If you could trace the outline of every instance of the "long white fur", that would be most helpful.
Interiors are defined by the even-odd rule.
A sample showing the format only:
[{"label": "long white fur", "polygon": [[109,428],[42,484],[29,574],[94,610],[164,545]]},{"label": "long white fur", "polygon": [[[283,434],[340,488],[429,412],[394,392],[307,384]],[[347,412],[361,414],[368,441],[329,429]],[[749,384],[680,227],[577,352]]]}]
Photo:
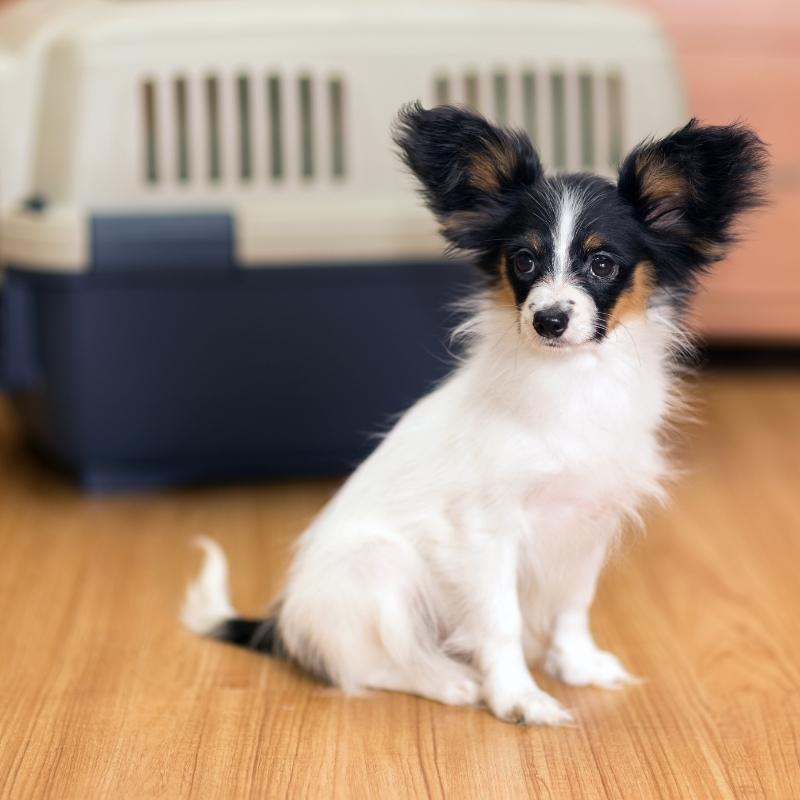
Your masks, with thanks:
[{"label": "long white fur", "polygon": [[[568,722],[571,714],[536,685],[528,666],[541,661],[549,673],[569,683],[613,687],[632,680],[618,659],[596,647],[587,622],[596,580],[624,519],[635,518],[644,499],[660,496],[666,466],[658,431],[671,402],[671,350],[676,340],[668,306],[655,303],[646,313],[617,326],[603,341],[552,351],[537,345],[520,324],[520,311],[485,296],[468,328],[472,342],[467,358],[443,384],[411,408],[302,536],[280,603],[279,631],[285,650],[302,664],[323,664],[332,681],[349,693],[368,688],[406,691],[455,705],[484,701],[500,719],[553,724]],[[207,566],[188,598],[183,618],[192,630],[207,630],[231,612],[219,552],[206,542]]]},{"label": "long white fur", "polygon": [[557,281],[563,280],[569,270],[569,252],[573,239],[575,227],[581,208],[581,198],[574,192],[564,188],[561,192],[558,213],[558,222],[555,240],[555,257],[554,272]]},{"label": "long white fur", "polygon": [[189,586],[181,612],[181,621],[187,629],[202,635],[209,633],[220,624],[235,616],[236,612],[229,599],[227,562],[223,552],[217,543],[208,537],[200,536],[195,539],[195,544],[205,552],[205,559],[200,575]]}]

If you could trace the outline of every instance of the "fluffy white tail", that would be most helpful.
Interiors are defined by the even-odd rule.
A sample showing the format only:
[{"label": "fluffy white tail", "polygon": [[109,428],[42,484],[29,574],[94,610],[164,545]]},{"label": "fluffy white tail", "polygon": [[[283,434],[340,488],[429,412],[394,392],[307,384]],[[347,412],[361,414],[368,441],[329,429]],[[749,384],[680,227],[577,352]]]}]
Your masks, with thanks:
[{"label": "fluffy white tail", "polygon": [[205,559],[199,576],[189,585],[180,616],[182,623],[188,630],[201,635],[208,635],[232,618],[237,617],[237,613],[230,602],[228,588],[228,565],[224,553],[218,544],[208,537],[203,536],[195,538],[195,544],[205,552]]}]

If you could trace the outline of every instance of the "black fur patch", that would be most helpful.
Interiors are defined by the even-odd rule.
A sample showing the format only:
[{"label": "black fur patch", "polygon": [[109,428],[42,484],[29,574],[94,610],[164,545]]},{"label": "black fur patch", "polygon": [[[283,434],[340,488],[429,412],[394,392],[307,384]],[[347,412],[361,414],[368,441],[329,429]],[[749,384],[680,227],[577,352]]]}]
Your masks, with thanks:
[{"label": "black fur patch", "polygon": [[215,639],[271,655],[283,655],[277,628],[277,618],[271,617],[263,619],[234,618],[227,620],[217,627],[210,635]]},{"label": "black fur patch", "polygon": [[442,233],[454,248],[471,252],[477,256],[479,265],[490,269],[497,252],[495,237],[502,230],[528,188],[538,182],[543,174],[539,159],[525,134],[495,127],[478,114],[448,106],[426,110],[416,103],[401,109],[394,130],[394,138],[403,159],[419,180],[426,203],[442,225]]},{"label": "black fur patch", "polygon": [[281,639],[277,615],[262,619],[244,618],[239,617],[228,619],[211,632],[210,636],[216,640],[228,643],[296,663],[323,683],[331,683],[325,664],[313,648],[309,646],[302,647],[300,652],[290,655],[287,651]]}]

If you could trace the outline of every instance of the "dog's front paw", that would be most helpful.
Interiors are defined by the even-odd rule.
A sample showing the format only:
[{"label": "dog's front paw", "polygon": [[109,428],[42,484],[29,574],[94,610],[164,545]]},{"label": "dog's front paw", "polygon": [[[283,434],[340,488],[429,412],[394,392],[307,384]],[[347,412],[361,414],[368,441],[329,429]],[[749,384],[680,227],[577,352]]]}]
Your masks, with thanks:
[{"label": "dog's front paw", "polygon": [[638,682],[637,678],[629,674],[617,657],[610,653],[594,648],[583,648],[569,649],[553,647],[547,653],[543,667],[546,673],[556,679],[573,686],[595,686],[611,689]]},{"label": "dog's front paw", "polygon": [[505,721],[523,725],[539,724],[544,725],[562,725],[574,721],[571,712],[566,709],[554,698],[548,694],[538,689],[531,689],[514,694],[496,693],[491,697],[486,698],[487,703],[495,716]]}]

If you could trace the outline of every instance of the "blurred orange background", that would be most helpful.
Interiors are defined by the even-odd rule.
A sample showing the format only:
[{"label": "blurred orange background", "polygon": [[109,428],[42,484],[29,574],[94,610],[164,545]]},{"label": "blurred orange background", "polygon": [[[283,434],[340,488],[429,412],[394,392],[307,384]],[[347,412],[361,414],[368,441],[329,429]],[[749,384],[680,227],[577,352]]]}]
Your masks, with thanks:
[{"label": "blurred orange background", "polygon": [[707,282],[707,290],[697,300],[697,326],[714,339],[770,339],[797,341],[800,337],[800,272],[795,235],[800,227],[800,13],[800,3],[793,0],[630,0],[631,4],[651,10],[661,22],[672,41],[687,92],[689,112],[709,123],[723,123],[740,119],[752,125],[769,145],[773,160],[770,189],[771,206],[751,218],[744,230],[745,240]]}]

